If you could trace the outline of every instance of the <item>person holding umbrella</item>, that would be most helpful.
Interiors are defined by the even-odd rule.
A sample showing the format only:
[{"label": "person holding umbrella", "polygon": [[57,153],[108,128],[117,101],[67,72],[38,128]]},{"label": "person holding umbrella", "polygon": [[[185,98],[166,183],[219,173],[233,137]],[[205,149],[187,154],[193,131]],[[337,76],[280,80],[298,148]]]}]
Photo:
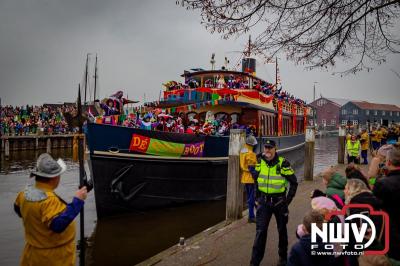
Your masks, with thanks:
[{"label": "person holding umbrella", "polygon": [[21,259],[21,265],[28,265],[32,266],[41,265],[65,265],[71,266],[76,264],[76,245],[75,241],[76,227],[74,220],[82,208],[87,195],[87,189],[85,185],[77,191],[71,203],[67,203],[58,196],[54,191],[59,185],[61,174],[65,172],[67,168],[63,160],[59,159],[56,162],[49,154],[45,153],[38,157],[36,166],[36,170],[31,173],[31,177],[35,177],[35,184],[27,187],[17,195],[14,205],[14,209],[18,216],[22,217],[25,233],[25,245]]}]

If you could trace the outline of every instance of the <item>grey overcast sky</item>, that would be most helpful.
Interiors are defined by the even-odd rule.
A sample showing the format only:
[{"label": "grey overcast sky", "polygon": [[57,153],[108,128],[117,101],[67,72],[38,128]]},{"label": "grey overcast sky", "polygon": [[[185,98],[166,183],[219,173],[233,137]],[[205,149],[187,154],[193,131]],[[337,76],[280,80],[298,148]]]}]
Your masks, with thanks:
[{"label": "grey overcast sky", "polygon": [[[184,70],[196,67],[209,68],[210,55],[215,51],[218,68],[223,65],[224,57],[228,57],[232,65],[238,61],[240,54],[231,52],[242,50],[248,37],[223,41],[218,35],[211,35],[200,24],[199,14],[177,6],[174,0],[33,0],[0,0],[0,96],[3,104],[19,105],[64,102],[76,100],[77,88],[83,77],[86,53],[99,54],[99,80],[100,97],[103,98],[122,88],[133,99],[143,100],[145,93],[147,101],[158,99],[162,83],[171,80],[181,81],[180,75]],[[327,72],[316,70],[306,72],[302,66],[296,66],[291,62],[280,60],[280,69],[282,84],[284,89],[309,102],[312,98],[312,87],[316,81],[317,96],[345,98],[400,105],[400,79],[390,69],[400,74],[400,55],[390,55],[386,64],[375,67],[373,71],[342,77],[330,73],[342,69],[334,69]],[[269,81],[274,82],[275,69],[273,65],[258,65],[257,75]]]}]

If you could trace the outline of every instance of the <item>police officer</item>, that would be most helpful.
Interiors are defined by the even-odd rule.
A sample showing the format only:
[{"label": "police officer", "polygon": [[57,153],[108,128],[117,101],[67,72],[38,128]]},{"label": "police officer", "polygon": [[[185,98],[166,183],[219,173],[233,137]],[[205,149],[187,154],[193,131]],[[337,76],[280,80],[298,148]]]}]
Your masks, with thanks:
[{"label": "police officer", "polygon": [[[288,238],[286,225],[288,221],[288,206],[294,197],[298,186],[297,179],[289,162],[277,154],[276,149],[276,144],[272,139],[265,142],[264,152],[258,156],[258,163],[255,167],[251,169],[253,176],[256,180],[257,191],[256,192],[257,199],[256,228],[256,235],[253,247],[251,260],[250,264],[258,266],[263,258],[265,250],[268,226],[272,216],[274,214],[276,219],[279,236],[279,265],[286,265],[287,260]],[[288,183],[291,184],[287,190]]]}]

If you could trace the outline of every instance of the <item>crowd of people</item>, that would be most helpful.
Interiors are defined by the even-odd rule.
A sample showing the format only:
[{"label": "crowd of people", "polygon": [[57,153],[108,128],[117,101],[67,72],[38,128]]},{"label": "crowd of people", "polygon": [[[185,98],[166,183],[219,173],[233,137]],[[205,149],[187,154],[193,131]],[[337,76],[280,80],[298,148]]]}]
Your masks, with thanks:
[{"label": "crowd of people", "polygon": [[[363,265],[380,265],[385,266],[400,265],[400,210],[397,205],[400,200],[400,157],[399,126],[393,125],[388,129],[384,127],[376,128],[369,134],[365,129],[359,136],[348,134],[347,145],[358,142],[359,150],[354,155],[352,147],[347,147],[347,155],[349,162],[343,175],[337,167],[331,166],[324,170],[322,174],[322,189],[316,189],[311,192],[310,198],[310,211],[306,213],[302,222],[297,228],[296,233],[297,241],[288,251],[288,239],[286,226],[288,217],[288,206],[295,197],[297,184],[294,173],[286,159],[276,154],[276,145],[274,141],[267,141],[263,153],[255,154],[253,148],[258,142],[251,136],[247,137],[245,146],[240,155],[240,165],[242,172],[241,182],[245,185],[249,210],[248,223],[256,222],[256,232],[250,265],[259,265],[264,255],[269,222],[273,214],[276,218],[279,235],[278,252],[280,259],[278,265],[298,266],[319,265],[323,266],[338,265],[354,266]],[[345,224],[357,222],[359,231],[365,222],[359,215],[357,220],[345,219],[355,214],[367,216],[372,222],[375,229],[370,226],[365,228],[363,238],[351,233],[347,241],[343,236]],[[336,232],[336,241],[323,240],[319,234],[312,241],[312,224],[322,231],[323,224],[331,224],[336,228],[343,228]],[[363,169],[356,159],[360,159],[361,143],[362,138],[367,155],[372,158],[370,162],[364,161],[367,166]],[[369,137],[375,137],[386,130],[388,134],[382,134],[379,144],[370,150],[366,143],[370,142]],[[368,255],[363,253],[367,251],[381,251],[382,254]],[[389,216],[377,215],[376,211],[384,211]],[[355,208],[353,204],[368,204],[372,209],[360,205]],[[384,252],[384,247],[388,247],[388,252]],[[388,229],[388,234],[383,233]]]},{"label": "crowd of people", "polygon": [[2,106],[0,113],[0,135],[8,135],[12,136],[17,135],[44,134],[63,134],[75,131],[75,129],[69,127],[64,117],[63,113],[74,113],[76,108],[72,105],[53,106],[49,105],[37,106],[31,106],[27,105],[19,107],[7,106]]},{"label": "crowd of people", "polygon": [[[103,114],[92,119],[97,123],[117,125],[148,130],[163,131],[179,133],[214,135],[229,135],[230,128],[249,128],[241,125],[234,121],[227,115],[216,118],[209,112],[205,117],[198,119],[192,117],[188,118],[182,113],[174,115],[165,114],[161,109],[156,109],[142,114],[138,113],[122,113],[119,111],[112,112],[112,107],[106,108],[107,105],[101,104],[102,108],[106,109]],[[1,107],[0,120],[0,135],[16,136],[42,134],[61,134],[74,133],[77,129],[68,125],[67,119],[65,118],[64,113],[76,113],[76,109],[73,105],[69,106],[59,106],[55,107],[49,106],[27,106],[20,107],[6,106]]]},{"label": "crowd of people", "polygon": [[[267,95],[274,95],[275,98],[284,101],[288,103],[302,104],[306,104],[306,102],[283,90],[282,87],[278,88],[277,84],[272,84],[262,80],[254,80],[252,88]],[[218,76],[214,79],[206,79],[204,83],[204,88],[233,89],[248,89],[250,88],[248,80],[243,78],[242,76],[236,76],[231,74],[226,79],[223,74]],[[194,89],[200,86],[198,82],[194,79],[190,79],[184,84],[174,81],[170,81],[164,84],[163,84],[169,91],[187,89]]]},{"label": "crowd of people", "polygon": [[215,118],[214,114],[210,111],[207,112],[204,117],[195,118],[191,116],[188,117],[183,113],[173,115],[167,114],[160,109],[154,109],[156,110],[149,111],[143,114],[137,113],[133,113],[110,116],[101,116],[96,119],[96,123],[115,125],[126,126],[124,127],[139,128],[145,130],[163,131],[168,132],[194,134],[221,136],[229,135],[229,130],[232,128],[240,128],[254,131],[254,126],[246,126],[240,125],[227,114]]},{"label": "crowd of people", "polygon": [[[376,153],[380,147],[386,144],[392,144],[397,143],[400,136],[400,125],[392,124],[390,127],[382,126],[379,127],[373,126],[371,132],[370,132],[365,128],[362,129],[360,134],[355,135],[351,129],[346,136],[346,151],[348,163],[353,162],[357,164],[361,163],[364,164],[368,164],[368,153],[369,151]],[[360,161],[363,159],[363,162]]]},{"label": "crowd of people", "polygon": [[[344,177],[334,167],[330,167],[323,172],[322,177],[325,189],[313,191],[311,203],[313,211],[305,216],[303,224],[298,227],[297,235],[300,239],[298,243],[294,245],[291,252],[288,265],[398,265],[400,258],[400,231],[400,214],[396,204],[400,199],[400,144],[388,144],[381,147],[373,158],[367,172],[363,172],[356,164],[350,163],[346,169]],[[323,222],[344,224],[346,217],[355,214],[366,214],[372,219],[376,229],[376,235],[369,250],[383,250],[386,236],[382,234],[385,225],[389,227],[389,252],[385,255],[366,256],[356,254],[345,256],[340,252],[346,250],[338,243],[334,244],[334,253],[330,256],[312,256],[303,250],[310,241],[310,221],[317,224],[321,228]],[[389,218],[389,225],[379,216],[374,215],[367,208],[350,208],[343,215],[333,216],[326,220],[326,213],[334,211],[339,211],[349,204],[368,204],[376,211],[385,211]],[[320,247],[317,251],[328,251]],[[350,239],[354,245],[356,239]],[[370,239],[364,239],[364,244]],[[353,249],[348,251],[358,251]],[[314,263],[319,260],[319,264]]]}]

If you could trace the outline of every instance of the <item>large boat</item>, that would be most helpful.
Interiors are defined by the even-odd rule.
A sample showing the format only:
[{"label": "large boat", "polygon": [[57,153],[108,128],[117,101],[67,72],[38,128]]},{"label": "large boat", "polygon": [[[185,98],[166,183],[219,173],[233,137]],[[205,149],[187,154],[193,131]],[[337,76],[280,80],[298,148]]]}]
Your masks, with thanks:
[{"label": "large boat", "polygon": [[[97,213],[99,218],[139,210],[144,210],[194,202],[220,200],[225,198],[227,173],[229,134],[215,135],[177,133],[92,123],[88,125],[87,135],[90,152],[90,169],[94,184]],[[196,121],[206,124],[208,115],[212,114],[217,121],[222,117],[235,127],[251,126],[258,141],[257,151],[260,151],[266,139],[274,139],[278,145],[278,152],[294,163],[301,161],[304,154],[303,146],[305,141],[304,132],[308,122],[311,109],[303,102],[277,96],[277,84],[268,83],[255,75],[255,59],[246,57],[242,61],[242,72],[224,69],[214,70],[193,69],[182,74],[185,86],[180,86],[176,81],[168,85],[161,100],[147,104],[147,108],[157,108],[168,114],[180,113],[184,121]]]}]

